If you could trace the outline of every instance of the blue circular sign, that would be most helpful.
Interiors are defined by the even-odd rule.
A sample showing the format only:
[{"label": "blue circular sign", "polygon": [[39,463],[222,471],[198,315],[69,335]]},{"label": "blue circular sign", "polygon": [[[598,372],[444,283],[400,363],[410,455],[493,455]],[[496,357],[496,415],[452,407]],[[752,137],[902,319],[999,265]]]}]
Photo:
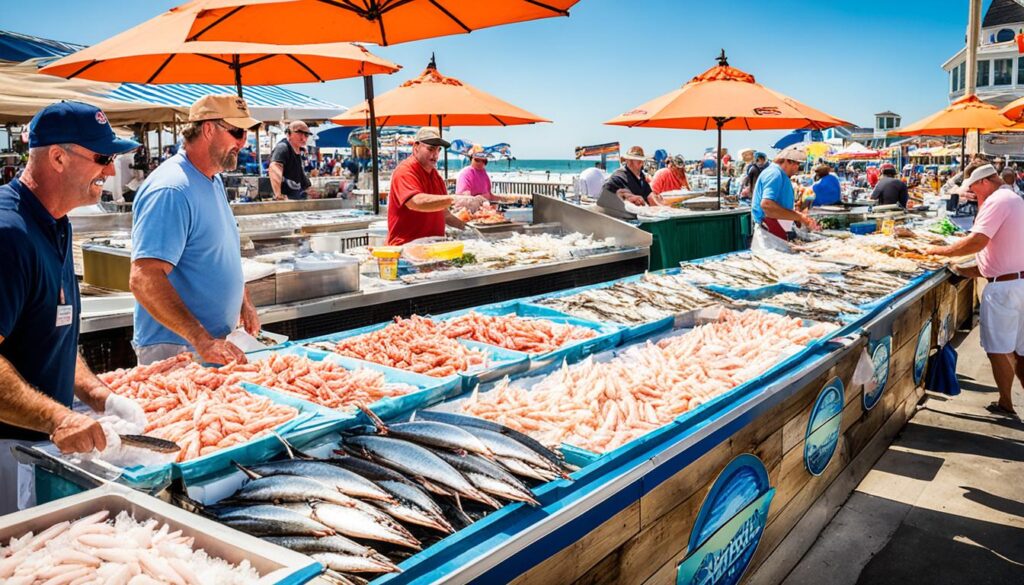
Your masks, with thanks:
[{"label": "blue circular sign", "polygon": [[768,510],[775,491],[770,485],[768,474],[762,462],[753,454],[741,454],[730,462],[715,481],[702,505],[690,534],[687,556],[679,564],[677,571],[677,585],[737,585],[751,561],[761,538],[767,521]]},{"label": "blue circular sign", "polygon": [[922,379],[929,355],[931,346],[932,321],[928,320],[923,326],[920,332],[917,343],[914,362],[914,370],[913,372],[915,385],[919,385]]},{"label": "blue circular sign", "polygon": [[844,406],[844,385],[839,378],[835,377],[826,384],[819,394],[812,409],[805,435],[804,456],[805,466],[811,474],[816,476],[821,475],[832,458],[837,448],[841,422],[841,413]]},{"label": "blue circular sign", "polygon": [[872,379],[864,389],[863,398],[863,405],[865,410],[871,410],[879,401],[885,389],[889,375],[892,336],[886,336],[874,344],[871,356],[873,371]]}]

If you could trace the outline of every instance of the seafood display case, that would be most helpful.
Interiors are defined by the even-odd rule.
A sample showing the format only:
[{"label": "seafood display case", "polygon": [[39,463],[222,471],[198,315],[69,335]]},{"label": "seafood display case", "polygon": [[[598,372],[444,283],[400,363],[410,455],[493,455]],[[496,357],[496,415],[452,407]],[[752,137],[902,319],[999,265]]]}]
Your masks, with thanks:
[{"label": "seafood display case", "polygon": [[[619,582],[671,581],[727,547],[731,536],[708,538],[697,525],[704,519],[724,530],[743,524],[751,554],[730,561],[729,571],[773,574],[802,537],[788,538],[798,523],[820,529],[820,518],[801,520],[836,481],[849,486],[915,409],[930,347],[944,343],[950,329],[973,311],[971,281],[961,281],[917,252],[919,233],[906,241],[873,237],[805,244],[791,256],[727,254],[671,269],[446,313],[304,338],[253,356],[254,372],[231,366],[221,375],[252,375],[270,391],[311,403],[309,424],[281,439],[259,439],[261,447],[208,458],[168,491],[187,494],[227,524],[254,529],[238,506],[260,506],[272,489],[275,500],[291,501],[309,480],[270,479],[282,468],[307,469],[303,457],[355,467],[373,476],[376,463],[431,492],[415,466],[433,458],[401,443],[411,441],[434,453],[438,449],[416,424],[441,423],[465,430],[478,425],[525,444],[551,445],[562,472],[502,460],[502,469],[479,467],[441,448],[434,478],[467,497],[461,522],[446,489],[426,495],[438,509],[352,505],[357,512],[301,502],[251,511],[340,530],[372,551],[333,564],[379,583],[587,582],[599,576]],[[347,385],[320,385],[334,366],[315,366],[310,360],[387,372],[390,381],[411,380],[440,365],[450,368],[425,377],[445,386],[378,401],[355,414]],[[758,480],[756,492],[716,484],[741,465]],[[704,498],[715,514],[764,506],[755,516],[706,518]],[[464,371],[455,360],[477,355],[485,369]],[[727,504],[714,499],[719,492],[762,499]],[[649,535],[691,531],[691,541],[652,539]],[[508,472],[537,475],[514,483],[491,482]],[[276,537],[310,554],[308,538]],[[860,296],[850,306],[829,305],[848,291]],[[556,207],[547,220],[569,221]],[[322,403],[331,392],[339,394],[331,409]],[[429,341],[438,334],[452,342]]]},{"label": "seafood display case", "polygon": [[[243,565],[250,567],[259,575],[258,585],[300,585],[314,579],[321,571],[321,565],[308,557],[226,527],[219,523],[188,513],[173,505],[120,486],[108,484],[98,488],[9,515],[0,518],[0,553],[5,544],[26,534],[49,535],[47,542],[69,529],[55,530],[55,526],[89,517],[103,511],[108,512],[110,521],[123,512],[141,524],[151,520],[171,532],[180,534],[191,541],[190,549],[201,550],[212,559],[220,559],[234,566]],[[82,551],[94,552],[98,549],[109,548],[109,553],[97,553],[99,559],[86,552],[80,554],[81,560],[68,560],[68,551],[52,550],[48,553],[36,552],[50,555],[46,568],[57,578],[63,562],[72,567],[89,567],[83,574],[97,574],[104,562],[114,563],[114,558],[134,557],[129,542],[115,540],[109,543],[99,538],[89,539],[90,545],[80,545]],[[174,575],[153,575],[171,582],[182,582],[178,557],[171,566],[154,555],[145,571],[150,574],[159,573],[160,567]],[[17,551],[0,563],[11,571],[0,576],[17,581],[17,565],[11,565],[10,560],[18,555]],[[78,534],[87,535],[98,531],[84,528]],[[44,541],[37,547],[47,551]],[[117,549],[111,546],[121,544],[125,548]],[[133,538],[126,532],[118,536]]]}]

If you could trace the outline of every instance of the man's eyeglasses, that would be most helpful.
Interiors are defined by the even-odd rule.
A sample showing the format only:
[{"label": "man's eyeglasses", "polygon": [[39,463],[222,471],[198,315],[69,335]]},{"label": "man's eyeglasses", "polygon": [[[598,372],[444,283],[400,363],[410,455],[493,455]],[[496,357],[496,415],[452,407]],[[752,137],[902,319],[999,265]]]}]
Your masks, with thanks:
[{"label": "man's eyeglasses", "polygon": [[217,125],[226,131],[230,136],[236,140],[241,140],[246,137],[247,130],[245,129],[239,128],[225,124],[217,120]]},{"label": "man's eyeglasses", "polygon": [[474,158],[473,160],[481,163],[485,165],[487,165],[489,161],[489,160],[485,158],[481,159],[482,158]]},{"label": "man's eyeglasses", "polygon": [[90,152],[88,154],[80,152],[72,148],[65,148],[65,150],[71,153],[90,160],[101,166],[107,166],[113,163],[116,159],[118,155],[106,155]]},{"label": "man's eyeglasses", "polygon": [[310,131],[299,130],[295,130],[291,132],[308,137],[312,136],[313,133],[309,132]]}]

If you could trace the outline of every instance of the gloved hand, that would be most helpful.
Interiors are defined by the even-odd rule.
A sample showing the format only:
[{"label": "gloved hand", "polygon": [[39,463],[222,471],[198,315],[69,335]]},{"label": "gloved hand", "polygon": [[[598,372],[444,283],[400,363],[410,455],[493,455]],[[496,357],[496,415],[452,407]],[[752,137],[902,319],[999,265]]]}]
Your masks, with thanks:
[{"label": "gloved hand", "polygon": [[485,198],[478,196],[473,196],[459,195],[455,197],[454,207],[459,208],[464,208],[471,212],[475,212],[479,210],[482,205],[486,202]]},{"label": "gloved hand", "polygon": [[112,415],[117,417],[139,427],[141,433],[145,428],[147,424],[147,418],[141,406],[136,402],[126,397],[111,392],[105,402],[104,410],[104,414],[108,415]]}]

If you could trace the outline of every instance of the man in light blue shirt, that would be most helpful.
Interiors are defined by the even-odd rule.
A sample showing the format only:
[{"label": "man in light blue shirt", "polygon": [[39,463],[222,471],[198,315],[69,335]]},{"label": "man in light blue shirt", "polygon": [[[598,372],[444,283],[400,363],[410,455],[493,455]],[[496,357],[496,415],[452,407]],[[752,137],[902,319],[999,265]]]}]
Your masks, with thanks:
[{"label": "man in light blue shirt", "polygon": [[212,95],[199,99],[191,108],[182,149],[156,169],[142,185],[134,201],[130,287],[138,302],[135,312],[133,341],[140,364],[147,364],[191,350],[207,363],[246,362],[243,351],[224,339],[241,322],[250,333],[259,332],[259,318],[244,289],[237,224],[229,206],[219,173],[236,167],[239,150],[246,145],[246,131],[260,123],[250,116],[244,99],[228,95]]},{"label": "man in light blue shirt", "polygon": [[798,172],[802,163],[806,160],[806,154],[798,146],[791,146],[781,151],[774,160],[759,176],[755,185],[751,205],[754,224],[760,224],[772,234],[783,239],[788,239],[788,230],[779,221],[799,222],[812,229],[817,229],[817,223],[807,215],[795,210],[795,196],[790,178]]}]

